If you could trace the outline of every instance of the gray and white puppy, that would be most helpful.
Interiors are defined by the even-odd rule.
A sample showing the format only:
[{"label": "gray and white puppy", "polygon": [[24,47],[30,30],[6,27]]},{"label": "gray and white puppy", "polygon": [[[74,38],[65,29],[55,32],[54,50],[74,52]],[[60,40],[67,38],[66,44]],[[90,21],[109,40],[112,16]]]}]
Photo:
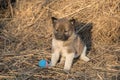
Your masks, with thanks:
[{"label": "gray and white puppy", "polygon": [[75,21],[74,19],[70,20],[69,20],[65,18],[58,19],[54,17],[52,17],[53,29],[52,47],[52,53],[51,62],[51,66],[55,66],[58,61],[61,55],[60,63],[61,63],[65,60],[64,70],[67,71],[69,71],[71,68],[73,61],[73,59],[79,57],[79,55],[81,59],[87,62],[87,61],[91,60],[86,56],[86,52],[87,48],[86,46],[80,38],[75,32],[74,27]]}]

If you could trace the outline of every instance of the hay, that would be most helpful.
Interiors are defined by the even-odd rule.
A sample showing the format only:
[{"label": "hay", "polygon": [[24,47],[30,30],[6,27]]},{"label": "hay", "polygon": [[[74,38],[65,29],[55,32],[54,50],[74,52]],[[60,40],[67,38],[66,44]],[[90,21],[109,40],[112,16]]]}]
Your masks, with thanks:
[{"label": "hay", "polygon": [[[120,72],[118,68],[113,68],[116,66],[120,67],[119,63],[120,59],[120,5],[120,1],[118,0],[23,0],[18,0],[20,1],[15,0],[17,1],[14,6],[12,5],[6,9],[1,8],[0,13],[0,47],[1,55],[0,59],[1,59],[0,63],[5,63],[6,67],[2,69],[0,78],[3,79],[6,74],[8,76],[5,78],[16,79],[23,79],[21,80],[33,79],[37,80],[40,78],[49,79],[53,80],[54,79],[58,79],[58,77],[63,76],[59,79],[61,80],[66,79],[88,79],[92,80],[115,79],[119,79],[119,74]],[[77,61],[73,66],[72,70],[70,74],[66,74],[60,69],[63,67],[59,67],[51,69],[52,68],[45,70],[40,69],[37,65],[37,61],[44,58],[48,60],[50,60],[51,47],[52,30],[52,26],[50,18],[52,16],[54,16],[59,18],[66,17],[69,19],[74,17],[77,21],[76,26],[76,32],[80,35],[87,45],[88,49],[88,55],[91,59],[91,61],[87,63],[85,63],[81,61]],[[50,73],[48,74],[45,73]]]}]

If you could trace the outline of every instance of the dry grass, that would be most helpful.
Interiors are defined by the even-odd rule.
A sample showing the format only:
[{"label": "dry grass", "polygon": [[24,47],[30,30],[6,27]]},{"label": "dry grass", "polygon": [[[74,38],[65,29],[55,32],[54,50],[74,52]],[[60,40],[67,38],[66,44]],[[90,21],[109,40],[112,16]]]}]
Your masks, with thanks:
[{"label": "dry grass", "polygon": [[[18,1],[14,7],[9,7],[6,9],[1,9],[0,12],[0,55],[1,53],[0,60],[0,79],[3,80],[58,80],[119,80],[120,78],[120,23],[120,1],[118,0],[18,0]],[[49,61],[51,56],[51,46],[52,26],[50,18],[52,16],[54,16],[59,18],[63,17],[67,17],[68,19],[73,18],[77,19],[76,28],[76,32],[81,35],[81,36],[87,45],[88,49],[88,55],[91,59],[91,61],[86,63],[80,60],[75,61],[71,70],[71,73],[67,74],[62,71],[62,67],[58,67],[45,69],[40,69],[37,64],[40,59],[45,59]]]}]

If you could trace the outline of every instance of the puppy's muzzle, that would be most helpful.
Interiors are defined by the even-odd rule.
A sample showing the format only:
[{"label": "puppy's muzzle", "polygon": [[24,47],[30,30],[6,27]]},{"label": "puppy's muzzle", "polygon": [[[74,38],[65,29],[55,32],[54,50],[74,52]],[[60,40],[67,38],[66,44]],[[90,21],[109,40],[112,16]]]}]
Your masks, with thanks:
[{"label": "puppy's muzzle", "polygon": [[62,39],[64,35],[62,34],[55,34],[55,37],[58,39]]},{"label": "puppy's muzzle", "polygon": [[68,37],[64,34],[55,34],[55,38],[59,40],[63,40],[64,41],[68,39]]}]

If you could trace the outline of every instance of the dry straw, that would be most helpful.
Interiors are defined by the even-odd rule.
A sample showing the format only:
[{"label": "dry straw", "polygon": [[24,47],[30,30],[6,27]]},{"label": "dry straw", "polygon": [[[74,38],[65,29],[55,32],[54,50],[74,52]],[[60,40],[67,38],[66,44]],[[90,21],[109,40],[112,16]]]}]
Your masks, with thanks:
[{"label": "dry straw", "polygon": [[[2,55],[8,54],[12,56],[17,53],[17,55],[19,54],[23,54],[30,53],[33,49],[33,53],[36,53],[36,50],[39,50],[36,55],[41,55],[35,59],[39,59],[43,57],[50,58],[51,46],[52,25],[51,22],[50,17],[54,16],[58,18],[67,17],[68,19],[75,18],[77,21],[77,25],[76,32],[81,35],[83,39],[87,45],[89,49],[88,56],[92,59],[90,60],[92,61],[87,64],[80,65],[81,62],[78,62],[79,65],[74,64],[82,68],[77,71],[81,71],[83,69],[88,68],[88,71],[85,72],[85,77],[86,73],[90,74],[84,79],[99,80],[105,80],[109,78],[109,80],[111,79],[111,76],[117,75],[120,71],[117,71],[111,70],[111,66],[115,66],[119,64],[120,58],[120,0],[16,0],[15,6],[9,5],[11,6],[6,9],[1,9],[0,12],[1,12],[0,17],[0,26],[2,27],[0,30],[0,50]],[[83,78],[83,77],[79,75],[83,73],[81,73],[76,75],[72,73],[67,76],[66,77],[61,77],[61,80],[66,78],[68,79],[72,77],[76,78],[81,77],[79,78]],[[55,73],[59,75],[56,75],[57,77],[53,77],[51,76],[51,78],[56,78],[60,75],[63,76],[64,73],[61,73],[51,72],[51,74]],[[33,74],[26,77],[28,78],[32,76],[37,77],[38,77],[39,73],[35,74]],[[33,59],[28,55],[29,57],[23,61],[25,65],[28,60],[29,59]],[[13,57],[9,59],[12,60],[17,58]],[[21,60],[18,60],[19,63],[22,64]],[[23,55],[21,59],[25,59]],[[2,61],[6,61],[5,57]],[[18,64],[14,62],[14,66]],[[74,69],[73,68],[73,73],[76,69],[78,68]],[[92,73],[94,73],[97,75],[92,75]],[[50,77],[50,75],[45,76],[48,77],[46,78]],[[5,76],[0,76],[0,78],[3,77]],[[27,53],[22,53],[22,52],[26,52]],[[116,74],[112,74],[112,73],[116,73]],[[15,74],[14,71],[13,74]]]}]

